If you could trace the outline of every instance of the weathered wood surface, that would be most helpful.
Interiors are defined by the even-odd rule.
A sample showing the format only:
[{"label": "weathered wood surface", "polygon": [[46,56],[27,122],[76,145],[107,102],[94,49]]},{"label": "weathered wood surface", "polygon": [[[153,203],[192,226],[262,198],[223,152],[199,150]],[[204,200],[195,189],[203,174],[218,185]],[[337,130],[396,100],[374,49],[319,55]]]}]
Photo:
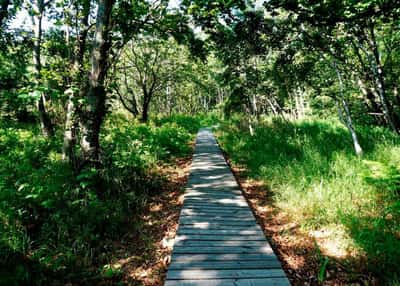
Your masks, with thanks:
[{"label": "weathered wood surface", "polygon": [[248,205],[241,192],[237,183],[224,159],[215,139],[210,130],[202,128],[197,136],[196,147],[191,168],[191,172],[185,194],[184,204],[181,213],[177,235],[175,240],[173,253],[166,280],[165,286],[228,286],[232,285],[247,286],[266,286],[270,285],[281,286],[290,284],[278,260],[257,223]]}]

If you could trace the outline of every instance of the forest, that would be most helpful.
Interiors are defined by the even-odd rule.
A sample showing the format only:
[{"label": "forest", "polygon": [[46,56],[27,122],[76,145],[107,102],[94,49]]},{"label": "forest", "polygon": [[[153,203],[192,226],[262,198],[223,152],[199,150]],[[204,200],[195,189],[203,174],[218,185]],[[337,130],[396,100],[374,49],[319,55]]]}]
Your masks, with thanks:
[{"label": "forest", "polygon": [[175,234],[197,132],[202,127],[211,127],[249,204],[293,285],[400,285],[400,2],[395,0],[268,0],[0,0],[0,285],[163,285],[171,255],[171,242]]}]

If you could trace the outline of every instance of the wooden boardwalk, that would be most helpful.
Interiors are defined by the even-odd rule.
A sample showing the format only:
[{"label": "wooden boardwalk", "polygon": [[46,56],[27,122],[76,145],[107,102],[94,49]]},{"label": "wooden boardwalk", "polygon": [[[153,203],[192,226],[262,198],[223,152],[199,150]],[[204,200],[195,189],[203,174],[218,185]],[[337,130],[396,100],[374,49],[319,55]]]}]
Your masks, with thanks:
[{"label": "wooden boardwalk", "polygon": [[225,161],[214,137],[209,129],[201,129],[197,135],[196,147],[188,183],[184,198],[184,202],[179,221],[179,226],[165,285],[170,286],[177,285],[216,286],[241,285],[239,286],[290,285],[282,268],[254,217],[229,167]]}]

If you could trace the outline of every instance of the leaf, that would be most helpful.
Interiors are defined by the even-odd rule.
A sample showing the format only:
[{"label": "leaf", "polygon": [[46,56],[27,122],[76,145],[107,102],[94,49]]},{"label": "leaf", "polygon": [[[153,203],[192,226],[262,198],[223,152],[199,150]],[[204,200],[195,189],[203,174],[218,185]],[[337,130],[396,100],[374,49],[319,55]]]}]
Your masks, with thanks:
[{"label": "leaf", "polygon": [[322,263],[321,263],[318,275],[318,281],[322,283],[325,279],[326,270],[329,260],[329,258],[328,257],[324,257]]}]

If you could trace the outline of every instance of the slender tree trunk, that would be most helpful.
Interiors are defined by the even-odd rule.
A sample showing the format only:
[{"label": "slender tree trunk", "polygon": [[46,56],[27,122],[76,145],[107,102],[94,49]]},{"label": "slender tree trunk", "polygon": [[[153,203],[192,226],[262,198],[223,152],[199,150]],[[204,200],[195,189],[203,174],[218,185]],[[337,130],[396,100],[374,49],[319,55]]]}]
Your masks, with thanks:
[{"label": "slender tree trunk", "polygon": [[257,98],[255,94],[253,94],[251,98],[252,114],[256,116],[258,116],[257,102]]},{"label": "slender tree trunk", "polygon": [[77,118],[76,95],[77,91],[75,89],[76,87],[80,87],[80,93],[84,88],[82,85],[82,79],[84,75],[84,56],[88,31],[88,20],[90,9],[90,0],[83,1],[82,14],[82,19],[80,25],[80,29],[76,41],[75,53],[74,57],[73,70],[74,75],[73,80],[73,87],[69,94],[67,105],[65,125],[63,147],[63,160],[68,160],[74,165],[76,165],[76,155],[74,151],[77,141]]},{"label": "slender tree trunk", "polygon": [[[170,91],[169,83],[167,83],[166,88],[166,93],[167,107],[167,111],[169,116],[171,116],[172,112],[172,101]],[[191,99],[191,94],[189,94],[189,95]],[[193,88],[192,91],[193,93]]]},{"label": "slender tree trunk", "polygon": [[297,117],[297,119],[303,119],[304,117],[304,101],[301,88],[299,87],[297,87],[294,92],[295,104],[295,113]]},{"label": "slender tree trunk", "polygon": [[148,120],[148,115],[150,102],[151,96],[147,91],[145,87],[143,87],[143,94],[144,96],[142,108],[142,113],[141,122],[146,123]]},{"label": "slender tree trunk", "polygon": [[96,27],[92,52],[91,55],[91,69],[88,80],[88,89],[84,98],[84,103],[80,112],[80,124],[81,138],[80,143],[82,154],[83,164],[91,164],[98,165],[100,162],[100,151],[99,138],[100,128],[103,122],[106,110],[105,102],[106,100],[106,93],[104,83],[108,67],[108,61],[110,46],[110,19],[112,8],[114,4],[114,0],[99,0],[98,4],[96,20]]},{"label": "slender tree trunk", "polygon": [[[34,33],[35,39],[34,38],[33,57],[33,62],[37,88],[42,88],[41,65],[41,53],[42,31],[42,20],[44,13],[45,5],[43,0],[38,0],[37,3],[38,15],[33,16],[34,29]],[[46,109],[46,102],[45,93],[39,90],[40,95],[37,102],[37,106],[42,134],[47,137],[54,135],[54,131],[52,123]]]},{"label": "slender tree trunk", "polygon": [[375,96],[373,91],[365,85],[365,83],[359,78],[358,77],[357,82],[360,89],[360,90],[365,97],[368,101],[370,106],[370,110],[375,113],[383,113],[377,102],[375,100]]},{"label": "slender tree trunk", "polygon": [[272,111],[274,116],[277,116],[278,114],[278,113],[274,105],[270,99],[268,97],[266,100],[270,107]]},{"label": "slender tree trunk", "polygon": [[[382,109],[376,100],[376,98],[380,98],[375,88],[372,88],[366,84],[371,81],[371,77],[369,73],[370,73],[371,69],[367,67],[367,65],[363,59],[360,50],[363,50],[360,43],[357,46],[355,40],[351,40],[351,44],[361,66],[361,71],[362,79],[360,76],[356,76],[357,83],[362,93],[366,99],[366,105],[369,110],[376,114],[384,114]],[[375,120],[376,120],[378,124],[382,124],[382,120],[378,117],[375,116]],[[364,49],[368,59],[370,58]],[[360,39],[357,40],[360,41]]]},{"label": "slender tree trunk", "polygon": [[[130,108],[128,109],[133,115],[135,118],[139,114],[138,107],[138,105],[135,92],[129,87],[128,79],[127,74],[127,69],[125,64],[124,71],[124,80],[126,88],[128,94],[131,98],[129,102],[130,102]],[[127,106],[124,102],[122,96],[123,95],[119,95],[120,99],[124,106],[125,107],[127,108]]]},{"label": "slender tree trunk", "polygon": [[[336,97],[336,100],[338,108],[339,116],[348,129],[351,135],[356,155],[361,156],[363,152],[360,144],[359,143],[357,134],[353,125],[350,111],[347,103],[344,97],[344,90],[342,77],[336,63],[333,63],[339,82],[340,93],[340,97],[339,101]],[[345,114],[345,116],[343,116],[342,111],[340,105],[342,106]]]},{"label": "slender tree trunk", "polygon": [[146,123],[148,120],[148,105],[149,107],[148,103],[145,103],[143,106],[141,121],[141,122]]},{"label": "slender tree trunk", "polygon": [[374,30],[374,26],[372,23],[370,26],[370,33],[371,37],[370,41],[370,45],[373,52],[373,57],[370,61],[375,80],[382,106],[384,115],[387,122],[394,132],[399,133],[399,127],[394,118],[391,104],[388,102],[386,94],[384,77],[383,73],[383,69],[381,63],[380,56],[376,41]]}]

